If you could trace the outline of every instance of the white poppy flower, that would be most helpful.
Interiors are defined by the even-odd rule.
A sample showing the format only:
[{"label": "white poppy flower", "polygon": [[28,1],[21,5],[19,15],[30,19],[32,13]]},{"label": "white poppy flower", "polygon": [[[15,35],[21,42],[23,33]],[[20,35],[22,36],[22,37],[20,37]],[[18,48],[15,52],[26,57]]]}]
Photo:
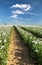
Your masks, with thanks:
[{"label": "white poppy flower", "polygon": [[3,32],[4,37],[6,35],[4,31]]},{"label": "white poppy flower", "polygon": [[38,50],[34,50],[37,52],[38,52]]},{"label": "white poppy flower", "polygon": [[4,39],[4,43],[6,43],[6,39]]},{"label": "white poppy flower", "polygon": [[38,44],[37,41],[32,41],[32,43]]},{"label": "white poppy flower", "polygon": [[3,49],[5,47],[3,46],[2,45],[0,49]]}]

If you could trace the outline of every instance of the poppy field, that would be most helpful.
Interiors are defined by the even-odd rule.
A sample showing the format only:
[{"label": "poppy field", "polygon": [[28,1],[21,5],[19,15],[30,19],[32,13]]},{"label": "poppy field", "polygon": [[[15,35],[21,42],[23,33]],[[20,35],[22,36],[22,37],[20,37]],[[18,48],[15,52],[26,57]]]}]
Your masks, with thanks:
[{"label": "poppy field", "polygon": [[[8,48],[10,44],[11,39],[10,38],[12,37],[10,37],[13,31],[13,37],[15,35],[14,32],[15,31],[16,31],[17,34],[23,43],[25,46],[26,44],[26,47],[30,50],[26,52],[29,52],[30,56],[30,58],[31,56],[34,61],[35,61],[35,65],[42,65],[42,26],[38,27],[39,26],[13,26],[9,25],[11,26],[7,25],[3,25],[5,26],[0,26],[0,65],[7,65],[8,60],[7,62],[8,58]],[[17,37],[16,36],[16,38],[17,38]],[[14,40],[13,39],[13,41],[14,41]],[[14,51],[13,50],[13,52],[14,52]],[[25,63],[25,65],[26,65],[26,64]],[[14,29],[15,29],[15,30],[14,30]]]}]

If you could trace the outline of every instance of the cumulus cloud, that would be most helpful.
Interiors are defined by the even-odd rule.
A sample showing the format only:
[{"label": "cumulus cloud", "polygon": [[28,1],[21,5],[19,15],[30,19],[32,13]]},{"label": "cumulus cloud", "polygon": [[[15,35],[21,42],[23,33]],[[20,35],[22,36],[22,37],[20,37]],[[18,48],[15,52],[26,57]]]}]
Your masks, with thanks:
[{"label": "cumulus cloud", "polygon": [[[18,18],[18,14],[22,15],[20,14],[25,14],[36,15],[33,13],[28,11],[32,9],[30,8],[32,8],[30,4],[15,4],[10,7],[15,9],[16,7],[16,10],[12,10],[11,12],[12,14],[11,18],[13,18],[18,19],[16,18],[20,19],[22,18]],[[29,18],[28,20],[30,20]],[[26,18],[26,20],[27,20],[27,19]]]},{"label": "cumulus cloud", "polygon": [[28,3],[27,8],[26,8],[23,10],[27,11],[31,9],[31,7]]},{"label": "cumulus cloud", "polygon": [[14,11],[11,12],[14,14],[24,14],[22,11],[18,10]]},{"label": "cumulus cloud", "polygon": [[30,10],[31,9],[31,5],[29,4],[14,4],[16,5],[12,5],[11,8],[20,8],[25,10],[26,11]]},{"label": "cumulus cloud", "polygon": [[11,18],[15,18],[19,17],[15,14],[16,15],[12,15]]}]

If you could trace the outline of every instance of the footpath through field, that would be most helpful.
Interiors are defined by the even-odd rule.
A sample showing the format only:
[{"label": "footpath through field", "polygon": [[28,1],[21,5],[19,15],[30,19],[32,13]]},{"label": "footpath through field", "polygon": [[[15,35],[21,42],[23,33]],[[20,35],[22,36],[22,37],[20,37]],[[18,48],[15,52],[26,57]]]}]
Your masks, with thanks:
[{"label": "footpath through field", "polygon": [[25,43],[22,43],[18,35],[15,30],[15,28],[11,35],[11,42],[9,46],[8,57],[7,65],[34,65],[34,64],[30,57],[29,58],[29,53],[27,47],[23,44]]}]

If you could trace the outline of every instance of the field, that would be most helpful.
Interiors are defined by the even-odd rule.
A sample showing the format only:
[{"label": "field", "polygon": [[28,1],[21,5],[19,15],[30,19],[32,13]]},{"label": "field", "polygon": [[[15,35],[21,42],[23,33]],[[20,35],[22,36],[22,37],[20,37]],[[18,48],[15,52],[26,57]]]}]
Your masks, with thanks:
[{"label": "field", "polygon": [[0,29],[0,65],[42,65],[42,26],[16,26],[8,25],[4,25],[2,26],[1,24]]},{"label": "field", "polygon": [[6,65],[7,61],[7,55],[8,53],[7,54],[8,48],[10,41],[11,30],[11,26],[0,26],[0,65]]}]

